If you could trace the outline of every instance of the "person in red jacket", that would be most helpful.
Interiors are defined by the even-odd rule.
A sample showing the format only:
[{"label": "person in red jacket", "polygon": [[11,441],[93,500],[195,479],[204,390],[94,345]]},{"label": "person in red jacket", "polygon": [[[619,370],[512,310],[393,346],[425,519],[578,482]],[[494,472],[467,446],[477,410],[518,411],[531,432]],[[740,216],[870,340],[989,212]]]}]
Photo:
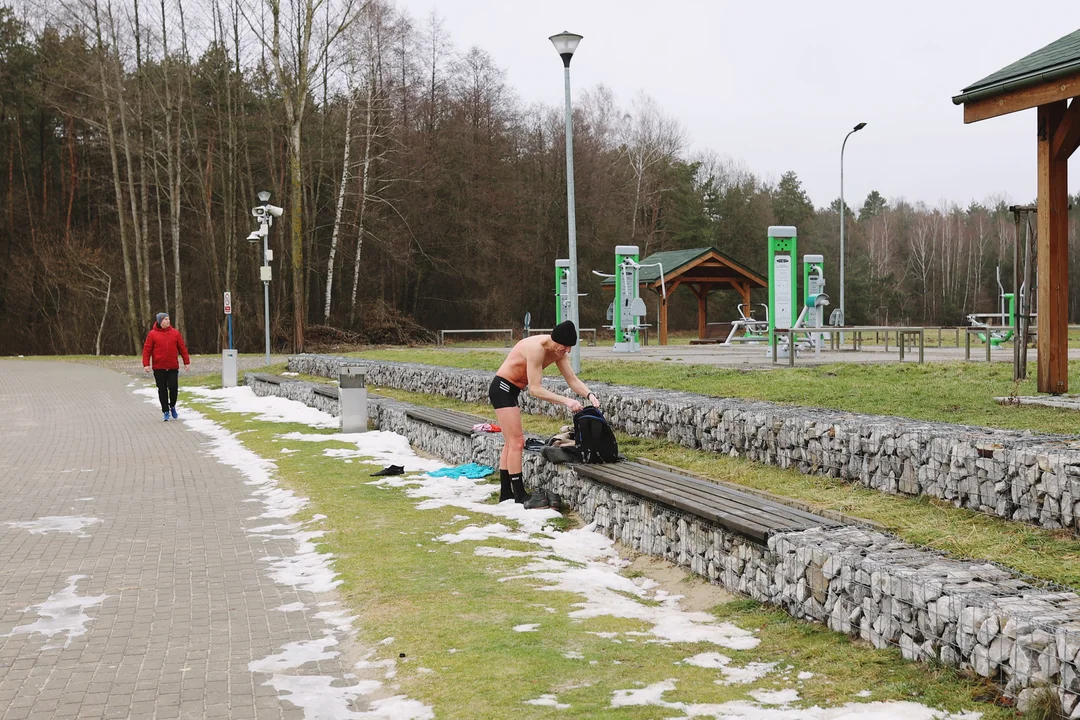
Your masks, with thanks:
[{"label": "person in red jacket", "polygon": [[190,358],[184,341],[178,330],[171,326],[169,314],[162,312],[157,314],[155,323],[149,332],[144,345],[142,362],[145,372],[149,373],[151,369],[151,362],[156,383],[164,421],[178,417],[175,406],[178,392],[179,355],[183,358],[185,370],[190,369]]}]

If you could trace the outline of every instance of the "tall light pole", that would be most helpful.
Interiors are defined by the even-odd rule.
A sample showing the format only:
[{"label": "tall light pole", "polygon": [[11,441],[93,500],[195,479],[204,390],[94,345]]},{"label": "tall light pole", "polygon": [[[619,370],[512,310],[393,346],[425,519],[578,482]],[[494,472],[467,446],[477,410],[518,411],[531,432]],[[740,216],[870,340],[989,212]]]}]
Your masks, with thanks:
[{"label": "tall light pole", "polygon": [[[576,228],[574,182],[572,113],[570,83],[570,63],[573,55],[582,38],[581,35],[565,32],[549,37],[563,61],[565,84],[566,162],[568,219],[569,269],[567,288],[570,302],[569,317],[580,335],[577,255],[576,246]],[[571,364],[575,373],[580,373],[580,342],[572,347]]]},{"label": "tall light pole", "polygon": [[270,329],[269,306],[269,284],[272,274],[270,263],[273,257],[268,245],[268,231],[275,217],[281,217],[283,213],[283,208],[269,204],[271,193],[267,191],[261,191],[256,194],[262,204],[253,208],[251,213],[259,222],[260,226],[259,230],[252,232],[247,238],[249,242],[256,242],[261,238],[263,245],[263,260],[260,270],[260,277],[264,286],[264,307],[265,351],[266,365],[270,366]]},{"label": "tall light pole", "polygon": [[[840,207],[840,313],[843,319],[843,324],[847,325],[847,320],[845,312],[845,283],[844,279],[845,259],[845,245],[844,241],[845,215],[845,207],[843,189],[843,165],[844,151],[848,138],[854,133],[862,129],[866,126],[866,122],[859,122],[852,130],[848,132],[843,141],[841,154],[840,193],[841,206]],[[841,336],[841,344],[843,339]]]}]

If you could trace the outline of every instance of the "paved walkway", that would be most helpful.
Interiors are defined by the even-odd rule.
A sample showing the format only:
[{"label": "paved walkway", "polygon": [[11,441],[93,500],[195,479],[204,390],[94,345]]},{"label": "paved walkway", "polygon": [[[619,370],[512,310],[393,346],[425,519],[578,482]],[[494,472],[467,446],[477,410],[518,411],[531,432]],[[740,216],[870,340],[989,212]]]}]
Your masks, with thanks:
[{"label": "paved walkway", "polygon": [[[311,616],[317,603],[333,600],[333,593],[314,594],[274,583],[265,558],[295,555],[296,539],[248,534],[244,528],[269,522],[248,520],[261,512],[241,474],[206,455],[205,438],[179,422],[162,423],[158,409],[133,393],[130,377],[109,370],[71,363],[0,360],[0,718],[304,718],[304,714],[266,683],[271,674],[249,671],[248,664],[280,652],[284,643],[328,637],[328,626]],[[315,654],[306,671],[340,679],[348,651]],[[304,612],[274,610],[300,601],[312,609]]]}]

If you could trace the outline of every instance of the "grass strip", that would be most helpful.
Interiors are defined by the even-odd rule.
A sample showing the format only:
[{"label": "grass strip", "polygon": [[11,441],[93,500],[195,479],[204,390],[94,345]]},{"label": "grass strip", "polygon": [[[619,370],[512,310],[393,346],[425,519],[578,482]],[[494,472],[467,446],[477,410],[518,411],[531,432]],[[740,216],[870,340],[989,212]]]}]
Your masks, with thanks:
[{"label": "grass strip", "polygon": [[[310,499],[312,504],[293,520],[308,520],[315,514],[327,515],[321,551],[333,552],[335,568],[344,582],[339,593],[355,615],[360,644],[371,647],[389,637],[394,641],[380,647],[380,657],[398,657],[397,691],[432,705],[439,718],[654,718],[671,713],[653,706],[611,708],[612,693],[677,677],[677,688],[663,696],[669,702],[719,703],[746,698],[748,690],[797,686],[806,704],[836,705],[861,699],[859,692],[872,689],[871,700],[915,700],[952,711],[979,710],[987,720],[1011,717],[1011,711],[985,702],[996,697],[991,687],[944,668],[908,663],[894,650],[880,651],[819,626],[793,620],[780,611],[742,600],[720,604],[709,610],[715,617],[755,631],[762,643],[752,650],[737,651],[700,643],[647,643],[624,633],[648,629],[640,622],[608,617],[570,619],[578,594],[545,590],[534,580],[501,580],[517,573],[528,559],[475,556],[472,541],[449,545],[433,540],[440,534],[497,520],[477,513],[463,521],[454,507],[420,511],[402,489],[371,486],[369,475],[377,466],[324,456],[322,443],[289,443],[297,452],[282,455],[279,436],[290,431],[319,432],[302,425],[253,421],[250,416],[216,411],[205,402],[186,394],[183,401],[236,434],[250,450],[277,463],[278,481]],[[693,654],[717,650],[732,658],[732,666],[755,662],[777,662],[777,671],[750,685],[718,685],[719,672],[680,662]],[[523,704],[546,693],[555,693],[571,710]],[[541,632],[514,633],[513,626],[541,622]],[[522,544],[490,539],[482,544],[522,549]],[[621,643],[590,633],[623,632]],[[796,681],[798,672],[812,672],[815,678]]]},{"label": "grass strip", "polygon": [[[1080,417],[1076,411],[1033,406],[1006,406],[997,404],[992,398],[1038,394],[1034,372],[1025,382],[1013,383],[1011,363],[903,363],[873,364],[838,363],[817,367],[736,369],[694,364],[635,361],[592,360],[583,358],[581,376],[584,380],[697,393],[710,396],[739,398],[878,415],[1055,434],[1076,435]],[[375,350],[349,354],[364,359],[422,363],[452,367],[495,371],[505,357],[504,353],[476,351],[465,352],[412,348]],[[1070,376],[1080,374],[1080,361],[1069,362]],[[558,375],[554,365],[545,374]]]}]

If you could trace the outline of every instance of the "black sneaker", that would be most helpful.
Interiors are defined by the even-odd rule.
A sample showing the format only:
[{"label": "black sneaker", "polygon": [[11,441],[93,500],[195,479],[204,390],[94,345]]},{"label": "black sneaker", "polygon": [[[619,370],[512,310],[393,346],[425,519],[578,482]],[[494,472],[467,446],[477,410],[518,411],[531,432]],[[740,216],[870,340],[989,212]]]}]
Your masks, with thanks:
[{"label": "black sneaker", "polygon": [[551,507],[550,501],[547,494],[544,490],[538,489],[532,492],[529,497],[524,503],[524,509],[546,509]]},{"label": "black sneaker", "polygon": [[405,471],[403,466],[395,465],[391,465],[371,475],[372,476],[391,476],[402,475]]}]

